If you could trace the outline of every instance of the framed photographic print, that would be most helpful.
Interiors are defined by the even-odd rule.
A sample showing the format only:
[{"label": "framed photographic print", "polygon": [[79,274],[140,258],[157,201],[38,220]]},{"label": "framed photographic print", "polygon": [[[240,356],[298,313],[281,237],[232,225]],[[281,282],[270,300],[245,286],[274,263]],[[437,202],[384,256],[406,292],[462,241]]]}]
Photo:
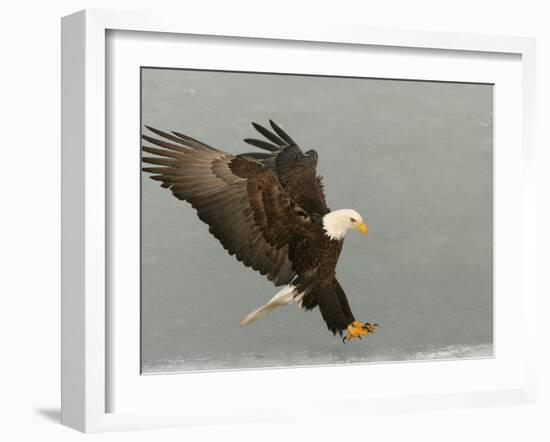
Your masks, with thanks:
[{"label": "framed photographic print", "polygon": [[[533,157],[534,50],[531,39],[327,27],[302,29],[200,22],[182,25],[168,17],[86,10],[63,19],[63,424],[85,431],[251,421],[340,413],[367,414],[381,407],[387,410],[493,405],[531,402],[534,390],[533,359],[535,295],[531,250],[534,246],[533,178],[526,172]],[[521,323],[522,337],[509,331]]]},{"label": "framed photographic print", "polygon": [[[493,356],[493,209],[493,138],[492,134],[493,84],[463,83],[348,77],[169,69],[141,67],[141,119],[145,126],[141,207],[141,299],[142,373],[327,364]],[[264,118],[268,127],[247,121],[250,116]],[[280,306],[296,304],[312,314]],[[184,125],[196,140],[177,131]],[[177,135],[156,128],[176,128]],[[375,333],[378,322],[384,327]]]}]

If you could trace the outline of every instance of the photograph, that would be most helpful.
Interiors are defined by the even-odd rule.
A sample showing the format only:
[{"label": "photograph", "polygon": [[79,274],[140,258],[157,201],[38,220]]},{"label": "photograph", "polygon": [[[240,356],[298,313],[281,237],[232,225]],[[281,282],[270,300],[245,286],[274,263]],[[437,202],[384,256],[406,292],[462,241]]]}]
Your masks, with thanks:
[{"label": "photograph", "polygon": [[198,371],[439,360],[493,357],[493,84],[299,74],[163,68],[155,66],[141,68],[141,374],[154,374]]}]

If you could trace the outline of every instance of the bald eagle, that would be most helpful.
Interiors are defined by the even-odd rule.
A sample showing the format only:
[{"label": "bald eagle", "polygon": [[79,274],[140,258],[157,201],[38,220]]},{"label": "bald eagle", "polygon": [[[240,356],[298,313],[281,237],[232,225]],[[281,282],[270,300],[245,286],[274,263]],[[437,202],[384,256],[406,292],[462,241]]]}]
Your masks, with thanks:
[{"label": "bald eagle", "polygon": [[143,151],[156,156],[143,156],[142,161],[155,167],[143,167],[143,171],[153,174],[151,178],[170,190],[176,198],[186,201],[196,210],[199,218],[209,226],[209,231],[231,255],[248,267],[257,271],[281,289],[269,302],[245,316],[239,323],[246,326],[277,307],[295,302],[308,311],[318,306],[329,330],[335,335],[345,333],[344,342],[372,333],[378,325],[360,322],[355,319],[343,289],[337,279],[335,271],[346,233],[352,227],[365,236],[367,228],[360,214],[352,209],[330,210],[326,204],[321,177],[315,172],[319,154],[314,150],[302,151],[295,141],[280,127],[270,120],[271,130],[252,122],[252,126],[266,139],[245,138],[245,142],[265,151],[232,155],[179,132],[168,133],[146,126],[156,137],[143,134],[142,139],[157,147],[142,145]]}]

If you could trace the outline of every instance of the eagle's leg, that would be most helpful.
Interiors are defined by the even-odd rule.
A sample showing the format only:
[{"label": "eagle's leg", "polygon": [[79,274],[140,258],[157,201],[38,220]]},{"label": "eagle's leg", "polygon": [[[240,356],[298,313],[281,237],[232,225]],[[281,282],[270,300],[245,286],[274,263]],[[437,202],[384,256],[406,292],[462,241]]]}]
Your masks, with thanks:
[{"label": "eagle's leg", "polygon": [[380,325],[376,324],[367,323],[363,324],[359,321],[355,321],[348,325],[347,330],[347,335],[343,339],[343,341],[350,341],[354,338],[358,338],[361,339],[361,336],[367,335],[373,333],[375,329]]}]

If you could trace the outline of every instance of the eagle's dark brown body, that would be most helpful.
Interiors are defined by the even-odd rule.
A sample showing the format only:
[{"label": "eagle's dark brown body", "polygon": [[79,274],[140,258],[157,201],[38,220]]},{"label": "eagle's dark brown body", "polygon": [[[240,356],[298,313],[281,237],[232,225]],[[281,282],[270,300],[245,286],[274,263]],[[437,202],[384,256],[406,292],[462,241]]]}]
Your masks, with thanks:
[{"label": "eagle's dark brown body", "polygon": [[351,323],[355,321],[344,292],[336,278],[335,270],[344,240],[330,239],[323,228],[323,216],[330,212],[326,204],[321,179],[316,173],[317,153],[313,150],[303,153],[294,141],[280,128],[271,121],[274,133],[254,123],[254,127],[270,141],[246,138],[246,142],[270,152],[247,153],[235,156],[211,147],[197,140],[176,132],[169,134],[149,127],[160,139],[144,135],[143,139],[159,147],[142,146],[144,151],[157,156],[143,158],[144,162],[156,165],[142,169],[153,174],[152,179],[159,181],[177,197],[190,203],[196,210],[200,219],[208,225],[210,233],[217,238],[226,250],[244,264],[258,271],[278,286],[292,284],[302,296],[302,307],[312,309],[318,306],[329,329],[334,333],[341,333]]}]

